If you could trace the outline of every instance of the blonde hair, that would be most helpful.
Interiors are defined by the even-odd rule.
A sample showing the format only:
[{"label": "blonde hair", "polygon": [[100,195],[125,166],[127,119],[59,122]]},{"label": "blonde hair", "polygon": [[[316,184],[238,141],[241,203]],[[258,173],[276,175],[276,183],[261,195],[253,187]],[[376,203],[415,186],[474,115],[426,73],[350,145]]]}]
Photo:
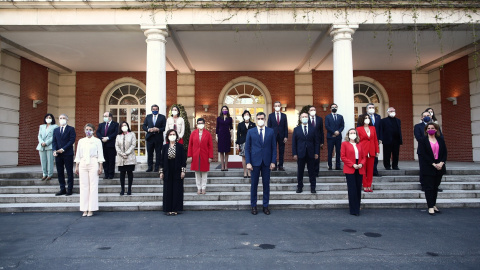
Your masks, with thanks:
[{"label": "blonde hair", "polygon": [[356,137],[355,142],[358,143],[359,143],[360,139],[359,140],[358,131],[354,128],[352,128],[348,130],[345,137],[345,141],[349,141],[348,142],[350,141],[349,134],[351,130],[354,130],[356,133]]}]

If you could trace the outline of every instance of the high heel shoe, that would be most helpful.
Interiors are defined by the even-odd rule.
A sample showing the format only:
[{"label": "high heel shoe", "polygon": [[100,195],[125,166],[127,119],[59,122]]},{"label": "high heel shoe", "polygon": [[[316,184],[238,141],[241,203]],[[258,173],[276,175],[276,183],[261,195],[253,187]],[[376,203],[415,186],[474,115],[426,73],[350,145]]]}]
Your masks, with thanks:
[{"label": "high heel shoe", "polygon": [[433,208],[435,213],[441,213],[441,212],[435,205]]},{"label": "high heel shoe", "polygon": [[87,211],[85,211],[84,213],[83,211],[82,217],[86,217],[87,215]]},{"label": "high heel shoe", "polygon": [[429,208],[428,211],[429,215],[434,216],[435,216],[435,213],[434,208]]},{"label": "high heel shoe", "polygon": [[91,211],[89,211],[87,215],[87,217],[89,217],[93,216],[93,212]]}]

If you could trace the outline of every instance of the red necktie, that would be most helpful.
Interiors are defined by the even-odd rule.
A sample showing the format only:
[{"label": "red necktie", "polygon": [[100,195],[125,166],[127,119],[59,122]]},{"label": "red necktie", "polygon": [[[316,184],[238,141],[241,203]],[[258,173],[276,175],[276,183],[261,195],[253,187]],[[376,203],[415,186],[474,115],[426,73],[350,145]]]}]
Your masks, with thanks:
[{"label": "red necktie", "polygon": [[280,120],[279,113],[277,113],[277,124],[279,125]]},{"label": "red necktie", "polygon": [[105,132],[105,136],[107,136],[107,133],[109,124],[107,123],[106,122]]},{"label": "red necktie", "polygon": [[312,120],[313,127],[315,127],[315,117],[313,117]]}]

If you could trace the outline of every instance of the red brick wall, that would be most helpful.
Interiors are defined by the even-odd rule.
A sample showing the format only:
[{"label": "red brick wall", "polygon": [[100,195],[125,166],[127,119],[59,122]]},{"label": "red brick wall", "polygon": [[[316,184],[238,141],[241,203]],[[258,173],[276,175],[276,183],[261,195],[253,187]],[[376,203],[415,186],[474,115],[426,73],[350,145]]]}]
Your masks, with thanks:
[{"label": "red brick wall", "polygon": [[[448,160],[455,161],[473,161],[471,133],[471,120],[470,97],[469,82],[468,55],[457,60],[444,65],[444,68],[440,71],[441,85],[442,126],[442,130],[448,149]],[[447,100],[448,97],[457,97],[457,105],[453,105],[452,102]],[[459,131],[464,135],[459,141]]]},{"label": "red brick wall", "polygon": [[[195,99],[195,109],[197,118],[201,117],[206,119],[206,128],[215,136],[216,119],[219,113],[218,102],[218,98],[224,86],[232,80],[241,76],[247,76],[258,80],[264,84],[270,92],[272,102],[279,101],[283,104],[289,104],[285,113],[289,118],[289,127],[295,126],[291,122],[291,116],[295,115],[295,83],[294,72],[278,72],[274,71],[268,72],[246,72],[195,72],[195,90],[196,94]],[[291,133],[293,129],[289,129],[289,141],[286,146],[285,151],[285,160],[292,160],[291,147]],[[217,160],[217,146],[214,142],[214,159]],[[205,111],[202,105],[209,104],[208,112]]]},{"label": "red brick wall", "polygon": [[[22,57],[21,60],[20,85],[20,97],[19,116],[20,120],[19,139],[18,166],[29,165],[35,165],[40,164],[40,157],[35,149],[38,144],[38,137],[37,139],[39,125],[43,124],[43,119],[47,112],[48,96],[48,72],[47,68]],[[37,108],[33,108],[33,100],[43,100],[43,103],[37,105]],[[54,116],[58,118],[58,114]],[[30,127],[28,129],[24,127]]]}]

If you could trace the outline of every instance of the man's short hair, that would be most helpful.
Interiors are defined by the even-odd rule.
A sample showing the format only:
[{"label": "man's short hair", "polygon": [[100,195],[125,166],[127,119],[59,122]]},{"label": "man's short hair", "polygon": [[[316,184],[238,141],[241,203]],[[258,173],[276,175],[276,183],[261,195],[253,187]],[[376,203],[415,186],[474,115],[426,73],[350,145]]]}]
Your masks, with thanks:
[{"label": "man's short hair", "polygon": [[265,113],[263,112],[259,112],[256,114],[256,118],[257,117],[261,115],[265,116],[266,117]]},{"label": "man's short hair", "polygon": [[152,111],[155,106],[158,110],[159,108],[160,107],[156,104],[154,104],[151,106],[151,109]]}]

